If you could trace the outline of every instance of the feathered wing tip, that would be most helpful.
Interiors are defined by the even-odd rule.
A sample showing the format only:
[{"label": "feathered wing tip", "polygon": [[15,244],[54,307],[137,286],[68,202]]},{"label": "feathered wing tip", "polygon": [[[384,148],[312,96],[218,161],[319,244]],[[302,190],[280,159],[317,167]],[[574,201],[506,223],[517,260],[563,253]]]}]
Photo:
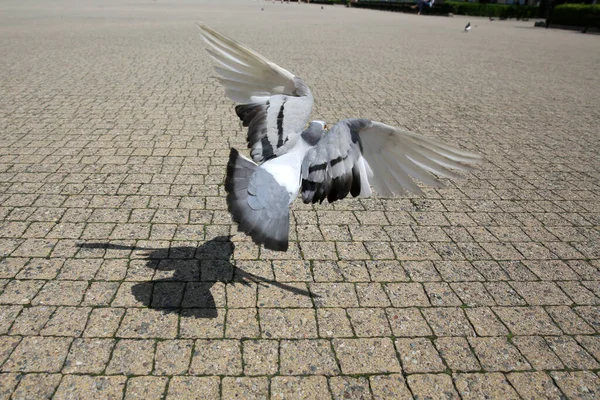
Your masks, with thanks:
[{"label": "feathered wing tip", "polygon": [[[278,185],[274,178],[264,170],[257,171],[258,167],[254,162],[240,155],[238,151],[232,147],[228,163],[225,184],[225,189],[227,193],[226,202],[233,219],[238,225],[238,230],[248,234],[256,244],[261,245],[268,249],[276,251],[287,251],[289,243],[289,212],[287,206],[283,209],[278,209],[279,213],[273,211],[277,204],[270,204],[270,199],[277,195],[282,196],[288,195],[284,188]],[[260,174],[254,179],[262,184],[259,188],[252,187],[251,179],[256,171]],[[278,192],[283,189],[283,193]]]},{"label": "feathered wing tip", "polygon": [[226,90],[226,95],[235,102],[245,104],[253,102],[258,97],[267,97],[277,94],[292,94],[296,89],[294,81],[295,75],[270,61],[253,50],[201,23],[197,23],[204,41],[208,46],[207,50],[209,54],[218,65],[216,70],[220,76],[219,80]]},{"label": "feathered wing tip", "polygon": [[394,128],[375,121],[372,126],[360,132],[364,137],[363,143],[367,153],[367,159],[374,172],[371,182],[378,194],[385,196],[403,194],[407,191],[420,195],[424,195],[422,191],[412,179],[416,179],[429,186],[437,188],[445,187],[443,183],[438,177],[458,179],[462,176],[453,170],[469,172],[474,171],[473,165],[484,161],[482,156],[415,133]]}]

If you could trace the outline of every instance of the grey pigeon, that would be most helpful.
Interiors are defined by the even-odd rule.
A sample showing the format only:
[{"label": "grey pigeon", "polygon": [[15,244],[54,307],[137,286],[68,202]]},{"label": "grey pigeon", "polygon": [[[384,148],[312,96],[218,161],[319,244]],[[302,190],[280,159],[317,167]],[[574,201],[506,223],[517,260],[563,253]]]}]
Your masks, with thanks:
[{"label": "grey pigeon", "polygon": [[247,138],[251,159],[245,157],[233,148],[230,153],[225,182],[228,209],[240,230],[251,236],[254,242],[272,250],[283,251],[288,250],[289,222],[289,207],[300,192],[304,203],[320,203],[326,199],[330,202],[341,200],[349,195],[367,197],[372,195],[371,185],[380,196],[402,195],[408,191],[423,194],[413,178],[433,187],[442,187],[442,183],[432,173],[449,178],[460,177],[449,168],[466,171],[473,170],[468,164],[482,161],[480,156],[417,134],[364,118],[346,119],[338,122],[328,130],[324,121],[311,121],[306,128],[312,110],[313,98],[311,91],[302,79],[275,64],[252,50],[200,23],[201,33],[209,46],[207,50],[217,64],[216,71],[228,97],[238,104],[235,110],[244,127],[248,127]]}]

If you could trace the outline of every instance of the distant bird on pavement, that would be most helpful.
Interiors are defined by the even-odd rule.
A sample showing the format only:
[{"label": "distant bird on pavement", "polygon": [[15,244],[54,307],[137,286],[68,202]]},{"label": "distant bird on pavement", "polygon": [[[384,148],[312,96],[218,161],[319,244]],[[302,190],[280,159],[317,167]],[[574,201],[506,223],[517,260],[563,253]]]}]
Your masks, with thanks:
[{"label": "distant bird on pavement", "polygon": [[470,22],[468,22],[464,29],[465,32],[469,32],[471,30],[471,26]]},{"label": "distant bird on pavement", "polygon": [[494,21],[495,19],[494,18],[490,16],[489,19],[490,21]]},{"label": "distant bird on pavement", "polygon": [[288,247],[289,225],[289,207],[300,191],[304,203],[331,202],[341,200],[349,195],[367,197],[372,195],[371,185],[381,196],[402,195],[407,191],[423,194],[413,178],[433,187],[441,187],[442,183],[431,173],[450,178],[460,177],[449,168],[466,171],[473,170],[468,164],[479,162],[483,159],[478,155],[417,134],[364,118],[344,119],[328,129],[324,121],[313,121],[305,128],[311,114],[313,103],[312,93],[303,80],[250,49],[204,25],[199,25],[210,55],[217,63],[216,70],[227,97],[239,104],[234,108],[244,127],[248,127],[247,140],[252,159],[246,158],[235,149],[231,149],[227,167],[225,184],[227,206],[240,230],[251,236],[255,243],[276,251],[286,251]]}]

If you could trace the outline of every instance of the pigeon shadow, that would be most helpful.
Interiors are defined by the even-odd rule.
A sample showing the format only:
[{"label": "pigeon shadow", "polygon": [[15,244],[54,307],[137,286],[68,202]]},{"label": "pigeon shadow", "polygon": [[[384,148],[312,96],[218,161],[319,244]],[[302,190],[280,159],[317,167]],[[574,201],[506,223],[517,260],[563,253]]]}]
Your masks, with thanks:
[{"label": "pigeon shadow", "polygon": [[[217,318],[218,310],[211,289],[218,282],[229,284],[239,284],[248,286],[254,283],[275,286],[292,293],[309,297],[318,297],[307,291],[255,275],[244,271],[230,263],[235,246],[228,236],[221,236],[206,242],[198,247],[189,247],[151,248],[104,243],[79,243],[77,247],[90,249],[142,251],[145,267],[154,271],[152,280],[138,283],[132,286],[131,291],[136,300],[146,307],[159,310],[164,313],[178,313],[185,317],[204,318]],[[136,271],[143,275],[149,271]]]}]

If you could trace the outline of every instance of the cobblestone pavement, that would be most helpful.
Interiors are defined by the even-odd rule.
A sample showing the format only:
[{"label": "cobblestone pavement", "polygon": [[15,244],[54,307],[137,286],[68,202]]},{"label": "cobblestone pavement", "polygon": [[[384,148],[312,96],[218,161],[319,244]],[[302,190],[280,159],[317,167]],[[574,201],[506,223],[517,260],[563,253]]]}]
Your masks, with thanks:
[{"label": "cobblestone pavement", "polygon": [[[0,399],[187,398],[455,398],[598,398],[600,389],[600,205],[598,37],[565,31],[534,29],[532,22],[430,17],[312,5],[209,1],[49,2],[4,1],[0,15]],[[316,97],[314,117],[332,122],[351,116],[368,117],[438,138],[484,154],[488,161],[479,171],[419,198],[352,200],[314,207],[293,204],[291,249],[285,254],[260,250],[236,231],[226,210],[222,183],[229,147],[245,148],[244,132],[215,80],[195,23],[199,19],[240,40],[307,80]],[[474,30],[462,33],[469,19]]]}]

